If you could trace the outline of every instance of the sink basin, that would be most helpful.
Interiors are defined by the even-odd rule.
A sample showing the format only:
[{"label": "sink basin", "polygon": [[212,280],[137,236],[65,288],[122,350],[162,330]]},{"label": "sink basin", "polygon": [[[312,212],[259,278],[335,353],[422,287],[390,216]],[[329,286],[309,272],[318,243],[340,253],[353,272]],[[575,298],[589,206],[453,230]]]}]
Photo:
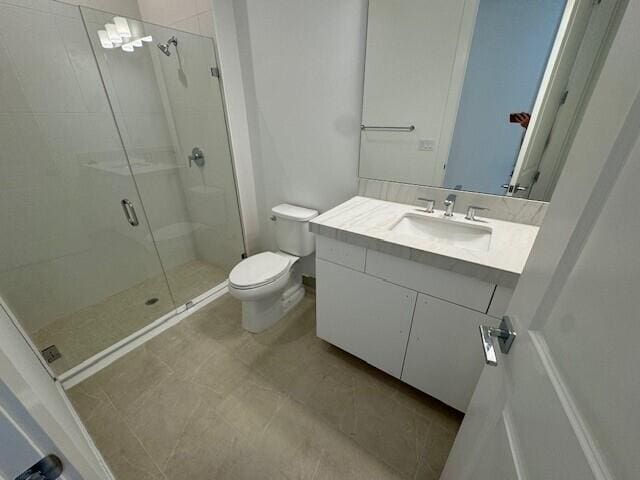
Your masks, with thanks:
[{"label": "sink basin", "polygon": [[459,221],[454,219],[408,213],[399,218],[401,219],[390,228],[392,232],[424,239],[436,240],[442,243],[447,243],[460,248],[478,251],[488,251],[491,239],[492,230],[491,227],[484,225],[476,225],[469,223]]}]

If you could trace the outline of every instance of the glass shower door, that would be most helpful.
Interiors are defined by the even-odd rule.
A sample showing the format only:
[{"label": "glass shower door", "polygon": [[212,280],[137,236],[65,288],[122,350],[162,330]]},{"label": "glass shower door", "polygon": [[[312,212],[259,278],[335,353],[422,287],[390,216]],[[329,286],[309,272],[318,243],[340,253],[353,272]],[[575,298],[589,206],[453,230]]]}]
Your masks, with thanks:
[{"label": "glass shower door", "polygon": [[5,308],[11,311],[39,349],[52,360],[58,351],[62,356],[49,365],[59,374],[81,363],[175,308],[109,105],[78,8],[49,0],[33,0],[26,6],[16,6],[0,0],[0,175],[0,300]]},{"label": "glass shower door", "polygon": [[244,248],[235,181],[219,79],[215,74],[216,60],[213,42],[210,38],[131,19],[124,19],[131,35],[123,44],[132,43],[132,49],[120,47],[111,48],[101,40],[98,32],[114,21],[114,14],[82,7],[82,12],[131,165],[173,296],[178,304],[184,304],[214,288],[226,279],[231,268],[240,261]]}]

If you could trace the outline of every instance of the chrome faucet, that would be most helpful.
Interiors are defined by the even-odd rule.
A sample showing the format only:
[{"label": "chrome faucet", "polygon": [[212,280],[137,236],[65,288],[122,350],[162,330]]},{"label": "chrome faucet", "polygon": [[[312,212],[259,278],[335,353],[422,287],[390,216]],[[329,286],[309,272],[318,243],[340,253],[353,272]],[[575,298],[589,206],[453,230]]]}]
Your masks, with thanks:
[{"label": "chrome faucet", "polygon": [[451,217],[452,217],[456,199],[456,195],[452,194],[450,194],[444,202],[445,207],[446,207],[445,211],[444,216]]}]

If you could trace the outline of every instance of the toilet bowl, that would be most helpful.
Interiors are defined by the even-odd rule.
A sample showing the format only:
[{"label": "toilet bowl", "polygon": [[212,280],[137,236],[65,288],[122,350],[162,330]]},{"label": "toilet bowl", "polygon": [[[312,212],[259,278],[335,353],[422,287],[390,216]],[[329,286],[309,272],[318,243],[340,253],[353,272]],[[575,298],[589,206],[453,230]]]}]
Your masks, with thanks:
[{"label": "toilet bowl", "polygon": [[253,333],[261,332],[276,323],[304,297],[299,261],[300,257],[312,254],[316,248],[313,234],[308,231],[308,221],[318,215],[318,211],[282,203],[272,209],[273,217],[276,223],[276,236],[278,247],[282,250],[275,252],[262,252],[243,260],[233,268],[229,275],[229,293],[242,302],[242,324],[245,329]]}]

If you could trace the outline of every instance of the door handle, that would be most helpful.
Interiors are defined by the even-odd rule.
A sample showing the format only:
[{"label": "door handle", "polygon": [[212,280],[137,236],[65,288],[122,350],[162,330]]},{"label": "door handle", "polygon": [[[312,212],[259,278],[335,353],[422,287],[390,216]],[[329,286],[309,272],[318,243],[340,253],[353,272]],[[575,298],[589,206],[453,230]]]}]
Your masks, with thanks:
[{"label": "door handle", "polygon": [[513,186],[512,186],[509,184],[504,184],[500,187],[506,189],[510,192],[516,191],[516,192],[521,191],[525,191],[529,188],[528,187],[524,187],[517,184]]},{"label": "door handle", "polygon": [[122,199],[121,203],[125,216],[130,225],[135,226],[139,226],[139,221],[134,207],[132,203],[127,199]]},{"label": "door handle", "polygon": [[53,454],[50,454],[43,458],[35,464],[15,478],[15,480],[55,480],[59,478],[63,471],[63,465],[60,458]]},{"label": "door handle", "polygon": [[497,366],[497,356],[494,343],[493,338],[497,338],[500,349],[503,354],[508,354],[516,336],[510,317],[505,315],[502,319],[499,327],[494,327],[482,325],[479,328],[486,364],[493,366]]}]

